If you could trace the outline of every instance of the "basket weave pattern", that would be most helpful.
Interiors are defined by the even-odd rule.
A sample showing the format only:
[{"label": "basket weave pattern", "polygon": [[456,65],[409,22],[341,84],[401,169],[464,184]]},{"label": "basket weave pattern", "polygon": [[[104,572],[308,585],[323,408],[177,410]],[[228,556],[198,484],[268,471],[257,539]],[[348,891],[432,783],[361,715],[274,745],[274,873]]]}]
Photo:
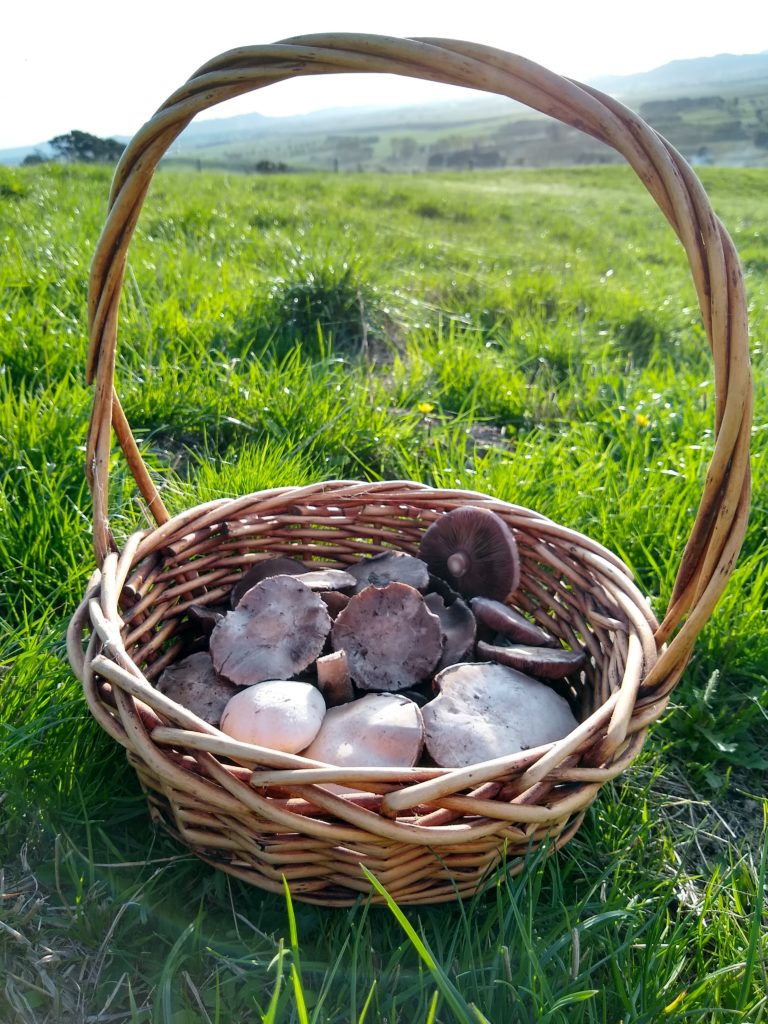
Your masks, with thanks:
[{"label": "basket weave pattern", "polygon": [[[126,750],[148,796],[152,816],[204,860],[261,887],[279,892],[285,875],[297,899],[343,906],[371,889],[359,866],[371,870],[401,903],[439,902],[473,894],[503,858],[511,872],[546,835],[559,847],[573,835],[602,784],[626,769],[642,747],[648,727],[661,714],[689,659],[694,642],[726,585],[743,538],[748,512],[751,403],[745,299],[737,257],[698,180],[680,156],[644,122],[614,100],[513,55],[465,42],[333,34],[231,51],[206,64],[158,110],[127,147],[113,181],[109,214],[93,261],[89,299],[90,347],[87,372],[96,389],[88,442],[87,473],[93,496],[95,548],[99,566],[69,627],[68,650],[94,717]],[[114,378],[118,310],[129,244],[158,160],[196,113],[228,98],[298,75],[372,71],[394,73],[477,88],[511,97],[600,139],[622,154],[654,198],[686,250],[715,366],[715,450],[669,606],[660,626],[619,558],[589,539],[528,510],[473,492],[437,489],[404,480],[375,483],[327,481],[209,502],[171,518],[147,470],[120,404]],[[342,769],[234,741],[158,692],[152,683],[190,637],[189,604],[219,604],[246,568],[277,553],[336,568],[393,546],[413,553],[432,520],[464,504],[483,505],[500,515],[514,531],[522,556],[522,581],[515,603],[565,643],[585,646],[590,662],[572,696],[580,711],[578,728],[559,742],[467,768]],[[156,524],[132,535],[118,551],[108,523],[109,463],[113,431]],[[354,792],[344,797],[326,788],[333,782]]]}]

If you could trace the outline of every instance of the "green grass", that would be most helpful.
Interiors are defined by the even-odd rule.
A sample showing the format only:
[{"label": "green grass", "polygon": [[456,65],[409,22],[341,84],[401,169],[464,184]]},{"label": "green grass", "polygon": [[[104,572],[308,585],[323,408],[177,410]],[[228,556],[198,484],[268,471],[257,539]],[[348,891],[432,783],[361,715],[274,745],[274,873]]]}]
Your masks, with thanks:
[{"label": "green grass", "polygon": [[[668,1021],[767,1021],[765,770],[768,766],[768,679],[765,338],[768,330],[768,175],[764,171],[707,170],[704,181],[743,256],[749,295],[757,389],[752,519],[741,559],[665,717],[656,725],[636,766],[602,792],[576,839],[554,856],[534,855],[519,878],[500,877],[487,893],[456,907],[320,910],[243,886],[209,869],[150,827],[139,784],[120,751],[93,722],[65,659],[63,632],[92,570],[88,497],[82,470],[90,394],[83,382],[85,278],[104,212],[109,176],[102,170],[52,167],[0,173],[0,701],[0,1021],[251,1022],[539,1021],[608,1024]],[[158,177],[139,228],[124,295],[118,371],[120,395],[152,472],[172,512],[215,496],[334,477],[421,479],[431,484],[477,488],[532,507],[613,547],[631,566],[659,612],[665,607],[712,449],[712,371],[681,249],[642,188],[620,167],[413,177],[382,176],[259,178],[165,172]],[[143,522],[143,511],[120,458],[114,455],[112,521],[121,537]]]}]

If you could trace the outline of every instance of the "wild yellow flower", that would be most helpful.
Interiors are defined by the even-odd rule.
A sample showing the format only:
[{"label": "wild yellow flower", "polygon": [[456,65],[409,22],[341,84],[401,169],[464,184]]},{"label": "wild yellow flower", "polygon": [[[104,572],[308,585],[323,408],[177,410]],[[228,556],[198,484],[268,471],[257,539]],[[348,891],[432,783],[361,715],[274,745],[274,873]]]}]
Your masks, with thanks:
[{"label": "wild yellow flower", "polygon": [[641,413],[636,413],[635,417],[635,421],[636,425],[642,429],[649,427],[651,422],[650,417],[645,414]]},{"label": "wild yellow flower", "polygon": [[435,408],[434,404],[427,402],[421,402],[417,404],[417,409],[420,413],[425,414],[431,413]]}]

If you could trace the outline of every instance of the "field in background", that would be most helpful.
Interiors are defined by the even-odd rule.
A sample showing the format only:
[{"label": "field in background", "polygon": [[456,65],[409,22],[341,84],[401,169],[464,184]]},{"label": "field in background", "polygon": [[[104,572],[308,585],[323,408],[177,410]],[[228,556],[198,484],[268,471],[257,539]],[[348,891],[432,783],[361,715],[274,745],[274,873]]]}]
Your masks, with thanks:
[{"label": "field in background", "polygon": [[[490,1021],[618,1022],[767,1020],[768,947],[762,910],[766,865],[764,801],[768,704],[766,381],[768,310],[768,171],[703,169],[704,180],[743,257],[750,300],[757,395],[754,444],[755,504],[744,552],[718,610],[702,635],[671,712],[654,728],[638,765],[602,792],[575,841],[551,859],[535,858],[519,879],[503,880],[468,905],[405,912],[412,934],[386,909],[318,910],[286,901],[245,887],[202,866],[150,827],[142,796],[122,754],[92,721],[64,658],[63,631],[91,572],[89,504],[81,467],[90,393],[83,383],[85,279],[105,210],[108,173],[101,169],[46,167],[0,173],[0,774],[0,1020],[161,1022],[478,1020],[473,1005]],[[161,172],[139,226],[124,296],[118,374],[122,402],[172,512],[211,497],[332,477],[403,478],[482,490],[528,505],[610,546],[628,562],[658,611],[665,606],[713,447],[712,367],[681,248],[632,174],[620,167],[411,176],[244,176]],[[121,460],[114,456],[113,522],[122,535],[144,520]]]}]

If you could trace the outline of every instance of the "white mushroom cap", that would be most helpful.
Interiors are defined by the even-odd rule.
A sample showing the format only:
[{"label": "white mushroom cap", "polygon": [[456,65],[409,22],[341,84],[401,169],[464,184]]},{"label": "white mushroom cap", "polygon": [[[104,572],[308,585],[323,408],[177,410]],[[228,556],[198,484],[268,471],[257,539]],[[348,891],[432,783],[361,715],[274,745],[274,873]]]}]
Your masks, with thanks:
[{"label": "white mushroom cap", "polygon": [[248,687],[237,693],[227,704],[221,718],[221,730],[234,739],[290,753],[296,753],[311,743],[320,729],[325,713],[325,703],[319,691],[312,684],[295,681],[269,680]]},{"label": "white mushroom cap", "polygon": [[421,709],[425,726],[427,750],[437,764],[446,767],[464,767],[558,740],[569,734],[578,725],[566,700],[547,686],[509,667],[492,663],[467,663],[448,667],[436,676],[434,684],[440,688],[439,696]]},{"label": "white mushroom cap", "polygon": [[420,711],[415,703],[399,694],[385,693],[373,693],[353,702],[329,709],[318,733],[311,745],[303,752],[306,757],[344,767],[412,767],[420,756],[423,746],[424,729]]}]

